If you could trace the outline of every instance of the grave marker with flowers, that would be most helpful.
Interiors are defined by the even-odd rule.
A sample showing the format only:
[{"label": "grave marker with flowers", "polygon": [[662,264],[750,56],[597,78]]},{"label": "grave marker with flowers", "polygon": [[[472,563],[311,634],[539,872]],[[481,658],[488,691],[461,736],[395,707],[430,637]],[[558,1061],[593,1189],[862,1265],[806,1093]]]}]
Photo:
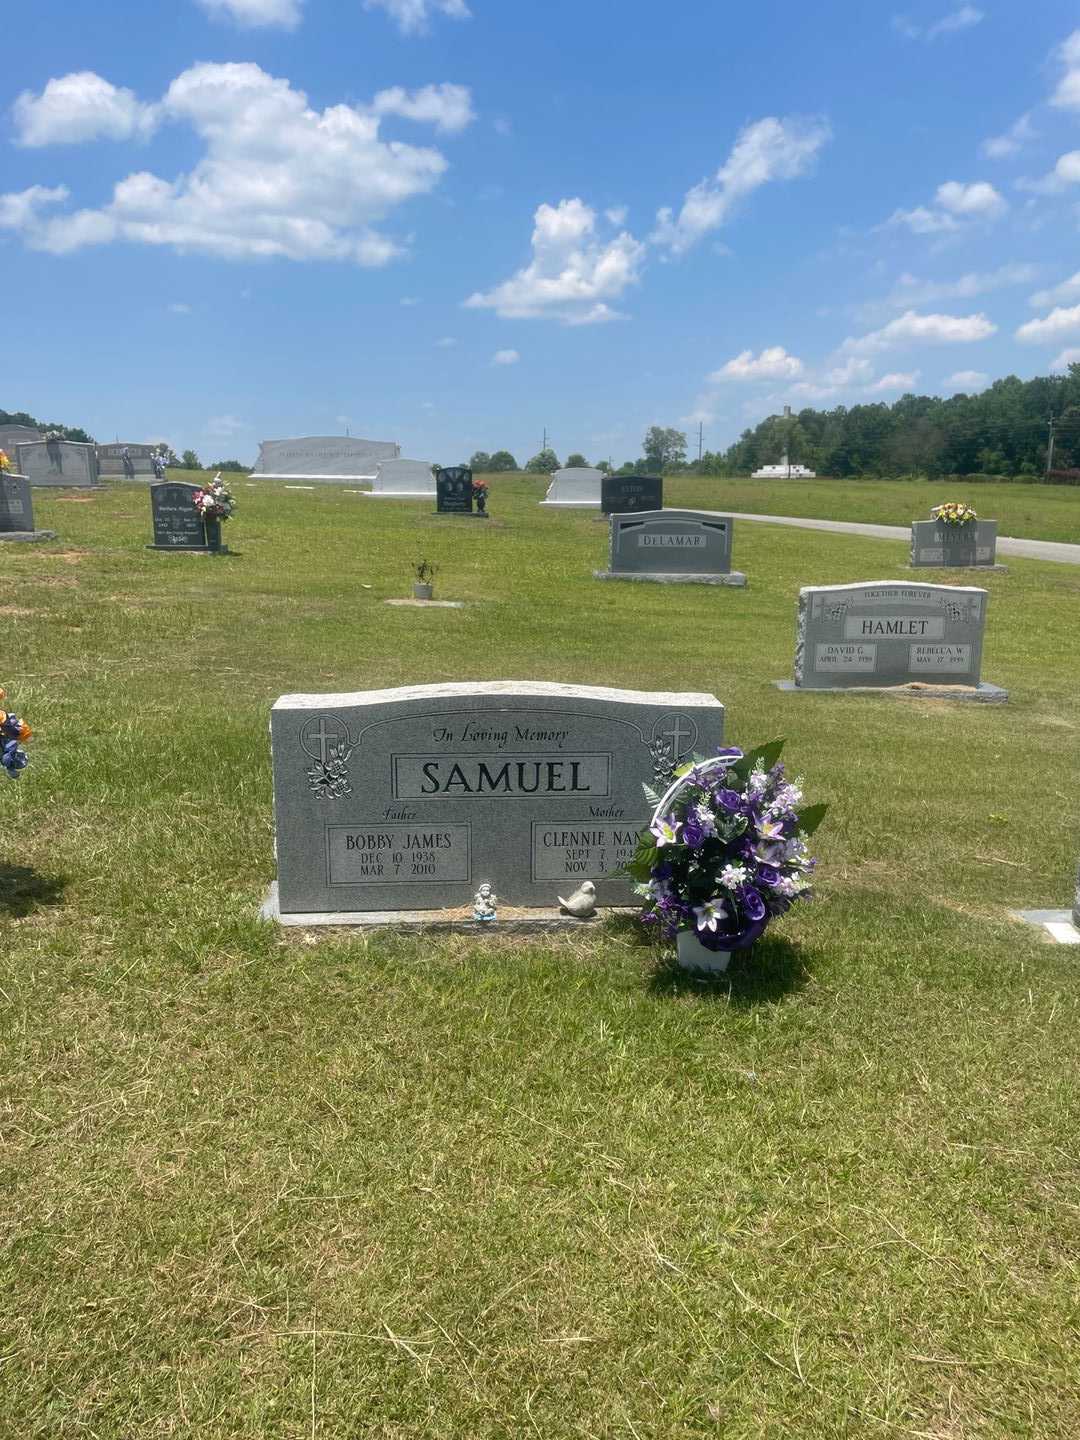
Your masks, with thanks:
[{"label": "grave marker with flowers", "polygon": [[979,520],[974,509],[965,503],[953,501],[944,503],[932,509],[930,521],[913,521],[910,566],[918,568],[1005,568],[996,566],[997,520]]},{"label": "grave marker with flowers", "polygon": [[228,554],[228,548],[221,543],[221,523],[235,512],[235,501],[218,476],[209,486],[203,487],[183,482],[163,482],[150,486],[154,541],[148,548],[162,550]]}]

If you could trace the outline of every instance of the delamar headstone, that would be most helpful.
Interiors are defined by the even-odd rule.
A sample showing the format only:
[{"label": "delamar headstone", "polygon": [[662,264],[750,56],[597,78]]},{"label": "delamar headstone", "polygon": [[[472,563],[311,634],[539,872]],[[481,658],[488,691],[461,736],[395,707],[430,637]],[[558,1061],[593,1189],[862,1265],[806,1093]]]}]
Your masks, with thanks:
[{"label": "delamar headstone", "polygon": [[723,706],[710,694],[641,692],[555,684],[505,681],[421,686],[347,694],[286,695],[275,703],[271,718],[278,871],[277,915],[287,923],[364,923],[365,913],[455,909],[469,903],[481,883],[490,882],[503,905],[555,908],[558,894],[592,879],[602,905],[634,903],[629,881],[607,878],[628,859],[650,814],[641,783],[665,783],[674,764],[693,753],[712,754],[723,741]]},{"label": "delamar headstone", "polygon": [[183,482],[161,482],[150,486],[154,541],[148,548],[174,551],[227,552],[227,547],[220,546],[220,522],[206,524],[194,504],[194,496],[201,487]]},{"label": "delamar headstone", "polygon": [[373,480],[380,461],[396,458],[401,454],[397,442],[367,440],[359,437],[307,437],[261,442],[259,456],[251,479],[301,480],[348,485],[364,480]]},{"label": "delamar headstone", "polygon": [[437,502],[437,512],[443,514],[473,514],[473,475],[470,467],[460,466],[452,467],[437,467],[435,471],[435,479]]},{"label": "delamar headstone", "polygon": [[552,477],[545,498],[540,504],[562,508],[599,508],[601,504],[601,487],[603,472],[591,467],[573,467],[556,470]]},{"label": "delamar headstone", "polygon": [[670,583],[701,583],[746,586],[746,574],[731,571],[734,522],[732,517],[712,512],[674,509],[641,513],[613,514],[609,521],[609,570],[595,572],[596,578],[642,580]]},{"label": "delamar headstone", "polygon": [[61,440],[45,440],[35,443],[17,445],[16,467],[33,485],[62,487],[67,486],[92,487],[100,484],[95,445]]},{"label": "delamar headstone", "polygon": [[663,478],[658,476],[604,475],[601,486],[601,509],[604,515],[660,510],[663,506]]},{"label": "delamar headstone", "polygon": [[[118,443],[98,446],[98,462],[100,475],[131,478],[150,477],[154,474],[152,459],[157,447],[147,444],[132,444]],[[129,466],[125,469],[125,450]]]},{"label": "delamar headstone", "polygon": [[979,679],[988,595],[983,588],[882,581],[806,588],[800,590],[794,683],[780,682],[780,688],[804,690],[877,689],[924,696],[1003,701],[1008,693]]},{"label": "delamar headstone", "polygon": [[947,524],[937,520],[913,521],[910,564],[914,567],[950,568],[995,567],[996,558],[997,520],[976,520],[958,524]]},{"label": "delamar headstone", "polygon": [[0,475],[0,540],[18,540],[35,541],[55,538],[55,532],[47,530],[35,531],[31,485],[26,477],[11,471],[2,471]]}]

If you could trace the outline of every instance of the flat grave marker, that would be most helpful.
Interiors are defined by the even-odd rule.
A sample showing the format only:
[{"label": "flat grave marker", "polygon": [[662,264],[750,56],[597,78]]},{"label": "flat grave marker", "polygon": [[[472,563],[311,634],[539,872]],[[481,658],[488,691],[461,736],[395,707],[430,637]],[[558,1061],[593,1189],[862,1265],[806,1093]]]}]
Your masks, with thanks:
[{"label": "flat grave marker", "polygon": [[629,858],[650,812],[641,785],[664,779],[673,763],[693,753],[711,754],[723,742],[723,706],[711,694],[644,692],[530,682],[487,682],[420,686],[349,694],[285,695],[275,703],[271,717],[278,872],[275,917],[294,924],[361,923],[380,912],[442,911],[468,905],[481,882],[489,882],[506,905],[555,908],[558,894],[587,879],[596,882],[601,905],[634,904],[630,881],[606,878]]},{"label": "flat grave marker", "polygon": [[596,578],[637,580],[664,583],[695,583],[746,586],[746,574],[731,570],[734,523],[732,517],[714,512],[677,509],[663,509],[644,513],[613,514],[609,520],[609,570],[594,572]]}]

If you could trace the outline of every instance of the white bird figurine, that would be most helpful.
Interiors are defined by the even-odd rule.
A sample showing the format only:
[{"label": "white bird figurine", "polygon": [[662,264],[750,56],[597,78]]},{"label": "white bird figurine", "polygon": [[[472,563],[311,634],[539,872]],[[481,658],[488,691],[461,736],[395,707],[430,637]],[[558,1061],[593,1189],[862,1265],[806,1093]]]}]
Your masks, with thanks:
[{"label": "white bird figurine", "polygon": [[591,917],[596,912],[596,889],[593,881],[585,881],[573,892],[569,898],[558,897],[560,905],[564,911],[577,918],[584,919]]}]

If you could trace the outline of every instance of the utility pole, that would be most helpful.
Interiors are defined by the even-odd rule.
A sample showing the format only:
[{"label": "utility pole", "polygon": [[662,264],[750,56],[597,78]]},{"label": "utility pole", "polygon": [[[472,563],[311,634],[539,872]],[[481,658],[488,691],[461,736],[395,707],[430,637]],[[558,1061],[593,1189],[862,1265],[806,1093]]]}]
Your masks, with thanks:
[{"label": "utility pole", "polygon": [[1049,431],[1046,470],[1046,478],[1049,479],[1052,471],[1055,440],[1055,421],[1052,414],[1048,421]]},{"label": "utility pole", "polygon": [[544,428],[543,435],[542,452],[547,450],[548,446],[548,434],[546,426]]},{"label": "utility pole", "polygon": [[699,465],[700,465],[702,459],[703,439],[703,422],[699,421],[698,461]]}]

